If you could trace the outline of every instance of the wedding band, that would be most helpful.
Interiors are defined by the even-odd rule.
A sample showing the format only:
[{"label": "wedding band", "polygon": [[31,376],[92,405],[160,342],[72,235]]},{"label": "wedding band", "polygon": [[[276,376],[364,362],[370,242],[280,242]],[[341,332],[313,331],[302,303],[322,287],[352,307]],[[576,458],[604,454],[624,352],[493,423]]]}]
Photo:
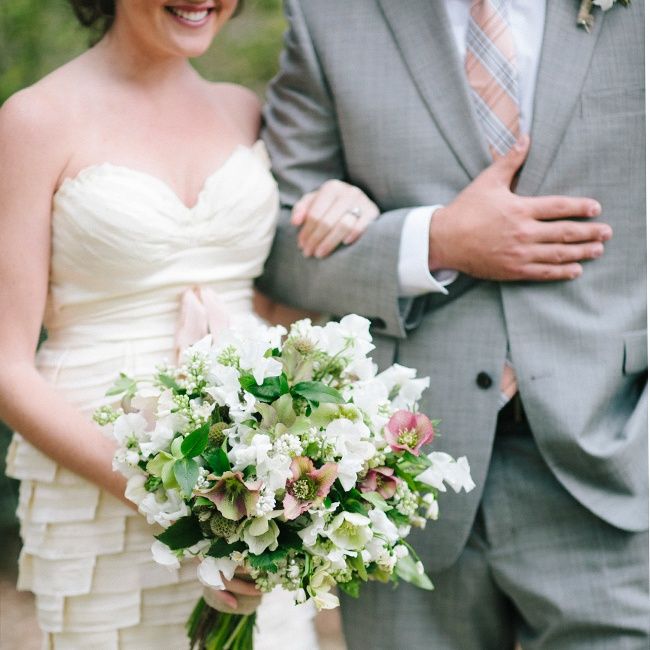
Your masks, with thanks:
[{"label": "wedding band", "polygon": [[361,208],[357,206],[346,210],[345,214],[350,214],[356,218],[358,219],[362,216],[362,212]]}]

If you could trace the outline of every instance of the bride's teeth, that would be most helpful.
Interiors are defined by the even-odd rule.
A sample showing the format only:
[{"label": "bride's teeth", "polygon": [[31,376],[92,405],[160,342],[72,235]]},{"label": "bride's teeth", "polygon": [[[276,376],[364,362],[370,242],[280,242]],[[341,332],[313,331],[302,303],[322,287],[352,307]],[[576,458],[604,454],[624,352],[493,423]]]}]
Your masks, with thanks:
[{"label": "bride's teeth", "polygon": [[208,10],[194,11],[187,11],[171,7],[170,6],[170,11],[174,14],[182,18],[191,22],[199,22],[206,18],[208,14]]}]

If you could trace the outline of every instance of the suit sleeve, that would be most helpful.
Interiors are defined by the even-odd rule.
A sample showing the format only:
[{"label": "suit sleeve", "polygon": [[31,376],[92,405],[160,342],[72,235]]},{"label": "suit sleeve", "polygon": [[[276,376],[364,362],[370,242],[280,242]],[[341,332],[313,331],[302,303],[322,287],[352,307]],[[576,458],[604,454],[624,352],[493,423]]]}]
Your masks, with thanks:
[{"label": "suit sleeve", "polygon": [[394,337],[404,337],[412,322],[409,315],[421,313],[414,305],[419,299],[400,299],[398,270],[401,234],[409,208],[383,213],[354,245],[341,248],[324,260],[304,258],[297,245],[296,230],[289,222],[291,206],[304,194],[317,188],[329,178],[346,179],[344,149],[340,137],[334,105],[298,1],[288,0],[285,5],[289,24],[279,75],[270,84],[264,116],[263,137],[273,161],[274,172],[279,183],[282,206],[276,237],[264,274],[258,281],[259,289],[276,300],[293,306],[338,315],[358,313],[372,320],[375,331]]}]

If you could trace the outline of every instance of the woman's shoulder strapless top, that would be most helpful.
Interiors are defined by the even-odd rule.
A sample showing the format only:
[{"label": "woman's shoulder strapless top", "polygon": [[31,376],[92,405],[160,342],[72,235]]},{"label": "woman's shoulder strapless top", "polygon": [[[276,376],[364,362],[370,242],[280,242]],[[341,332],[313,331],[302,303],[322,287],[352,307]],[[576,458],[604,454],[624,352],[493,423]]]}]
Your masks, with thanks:
[{"label": "woman's shoulder strapless top", "polygon": [[77,176],[65,180],[53,198],[50,281],[45,323],[52,341],[61,338],[80,343],[137,337],[139,328],[143,337],[172,334],[178,312],[180,296],[189,287],[208,287],[232,313],[249,312],[253,279],[260,274],[272,243],[279,204],[277,186],[271,174],[263,144],[259,142],[252,147],[238,146],[218,169],[207,178],[194,206],[187,207],[172,188],[159,178],[132,168],[106,163],[86,167]]}]

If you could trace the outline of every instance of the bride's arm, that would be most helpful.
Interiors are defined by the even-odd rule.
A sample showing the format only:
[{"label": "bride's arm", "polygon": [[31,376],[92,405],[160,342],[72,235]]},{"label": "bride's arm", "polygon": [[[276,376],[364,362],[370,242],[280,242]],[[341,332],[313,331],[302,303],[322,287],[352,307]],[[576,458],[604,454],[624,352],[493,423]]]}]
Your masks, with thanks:
[{"label": "bride's arm", "polygon": [[[305,257],[323,258],[328,256],[340,245],[350,245],[359,239],[371,223],[379,216],[380,212],[376,204],[359,188],[339,180],[329,180],[317,190],[306,194],[296,203],[292,211],[291,222],[299,231],[297,243]],[[319,314],[294,308],[275,302],[256,290],[254,301],[255,310],[261,317],[274,324],[280,324],[287,327],[295,321],[304,318],[317,319]]]},{"label": "bride's arm", "polygon": [[65,161],[61,137],[50,137],[64,126],[53,123],[49,102],[39,106],[28,91],[11,98],[0,110],[0,360],[0,418],[32,444],[60,464],[100,486],[124,501],[125,478],[113,471],[111,462],[114,446],[91,421],[68,403],[63,396],[42,378],[35,368],[34,359],[47,295],[50,254],[50,228],[52,195]]}]

